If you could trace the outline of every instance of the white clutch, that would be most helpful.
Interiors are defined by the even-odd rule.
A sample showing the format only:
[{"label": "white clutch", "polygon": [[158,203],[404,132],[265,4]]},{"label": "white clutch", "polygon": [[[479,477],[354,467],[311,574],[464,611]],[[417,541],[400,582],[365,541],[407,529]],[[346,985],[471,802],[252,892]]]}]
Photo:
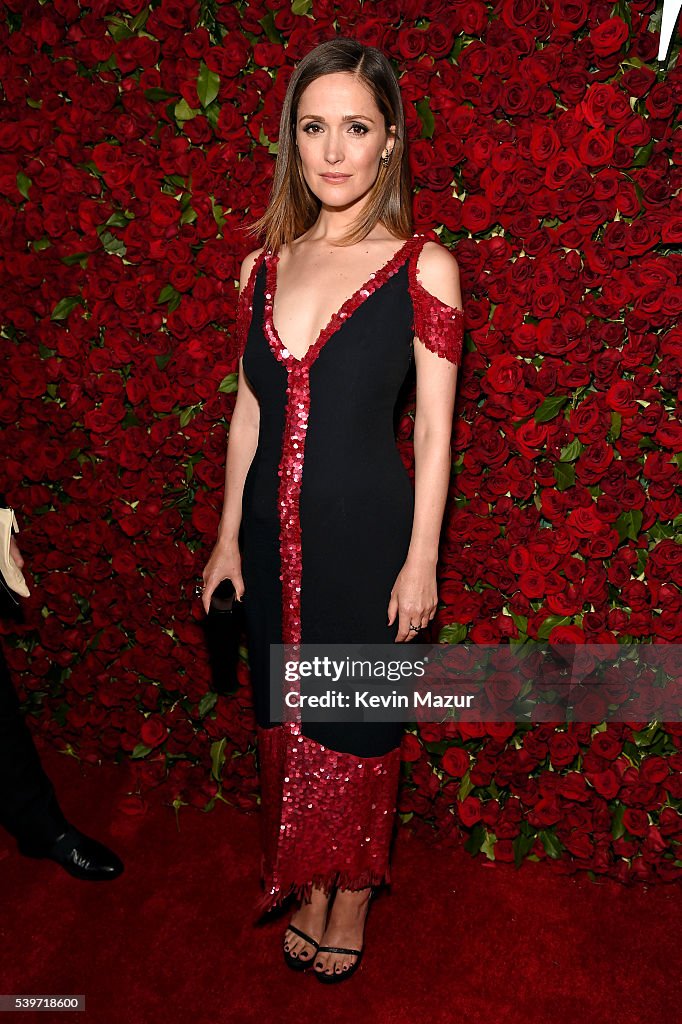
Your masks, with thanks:
[{"label": "white clutch", "polygon": [[29,597],[30,593],[22,573],[12,557],[10,551],[10,542],[13,529],[17,534],[19,530],[13,507],[0,507],[0,572],[6,585],[10,590],[24,597]]}]

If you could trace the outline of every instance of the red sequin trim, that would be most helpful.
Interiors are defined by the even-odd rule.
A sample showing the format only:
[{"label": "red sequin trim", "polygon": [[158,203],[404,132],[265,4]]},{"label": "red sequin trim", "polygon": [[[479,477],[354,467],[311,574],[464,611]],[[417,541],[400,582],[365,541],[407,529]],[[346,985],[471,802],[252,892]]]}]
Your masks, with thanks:
[{"label": "red sequin trim", "polygon": [[265,257],[265,250],[262,250],[254,262],[245,287],[238,294],[235,324],[235,342],[238,361],[243,355],[252,318],[255,281],[258,270]]},{"label": "red sequin trim", "polygon": [[[299,711],[294,720],[266,730],[257,728],[261,788],[262,874],[266,892],[257,906],[258,917],[293,894],[308,898],[314,884],[329,892],[332,886],[356,890],[390,881],[389,854],[400,774],[400,748],[383,756],[366,758],[334,751],[302,735]],[[284,346],[273,323],[277,254],[267,253],[264,330],[272,351],[288,370],[287,409],[279,472],[280,559],[281,563],[283,644],[292,645],[294,659],[301,643],[301,592],[302,562],[299,505],[310,400],[310,367],[326,342],[354,311],[398,269],[420,236],[411,238],[342,305],[300,360]]]},{"label": "red sequin trim", "polygon": [[463,310],[448,305],[425,289],[418,277],[418,262],[421,247],[412,253],[408,265],[408,273],[414,316],[413,326],[415,336],[431,351],[455,364],[460,364],[463,345]]},{"label": "red sequin trim", "polygon": [[266,335],[277,358],[288,366],[292,363],[308,366],[312,363],[328,340],[366,299],[397,271],[417,243],[422,241],[421,236],[415,234],[403,244],[393,256],[378,270],[370,275],[368,279],[353,295],[348,298],[323,328],[302,359],[297,359],[284,345],[274,325],[273,310],[277,285],[277,265],[279,258],[279,252],[268,253],[266,257],[266,300],[264,316]]},{"label": "red sequin trim", "polygon": [[314,884],[329,893],[332,887],[355,890],[391,882],[389,860],[400,773],[400,747],[379,757],[361,757],[334,751],[302,735],[292,737],[286,724],[268,729],[257,728],[258,755],[260,768],[262,861],[260,868],[266,891],[256,905],[256,919],[292,894],[297,898],[309,898]]}]

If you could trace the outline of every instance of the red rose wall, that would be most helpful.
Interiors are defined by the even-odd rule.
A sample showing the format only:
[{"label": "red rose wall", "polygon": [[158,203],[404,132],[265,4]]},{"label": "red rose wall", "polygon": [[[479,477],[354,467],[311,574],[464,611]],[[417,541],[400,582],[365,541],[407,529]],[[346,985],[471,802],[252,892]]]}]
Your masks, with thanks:
[{"label": "red rose wall", "polygon": [[[339,33],[382,48],[396,67],[406,108],[415,192],[415,230],[433,229],[458,257],[467,330],[453,437],[453,472],[438,569],[440,601],[431,639],[485,643],[528,638],[591,643],[681,643],[680,426],[676,418],[682,350],[682,230],[679,35],[666,68],[656,62],[662,5],[649,2],[423,0],[163,3],[13,0],[2,4],[0,165],[3,487],[17,511],[31,590],[23,625],[4,621],[4,647],[35,729],[82,760],[122,759],[132,779],[124,810],[141,814],[149,799],[210,807],[217,797],[254,808],[258,794],[248,664],[242,661],[238,695],[213,694],[194,585],[214,542],[222,500],[226,436],[236,385],[234,322],[240,262],[254,245],[242,228],[265,208],[274,164],[280,107],[293,66],[315,44]],[[422,726],[405,734],[402,821],[497,862],[546,857],[560,872],[584,869],[629,881],[673,879],[682,873],[682,725]],[[414,398],[402,411],[398,445],[411,473]]]}]

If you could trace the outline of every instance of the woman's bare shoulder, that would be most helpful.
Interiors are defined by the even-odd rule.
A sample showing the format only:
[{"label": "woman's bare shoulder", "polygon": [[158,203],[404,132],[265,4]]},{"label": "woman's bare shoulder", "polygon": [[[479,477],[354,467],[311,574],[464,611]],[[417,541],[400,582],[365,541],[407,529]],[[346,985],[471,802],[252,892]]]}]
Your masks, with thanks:
[{"label": "woman's bare shoulder", "polygon": [[460,286],[459,267],[456,259],[450,250],[442,243],[431,240],[427,240],[420,251],[417,265],[419,281],[426,290],[451,306],[460,306]]}]

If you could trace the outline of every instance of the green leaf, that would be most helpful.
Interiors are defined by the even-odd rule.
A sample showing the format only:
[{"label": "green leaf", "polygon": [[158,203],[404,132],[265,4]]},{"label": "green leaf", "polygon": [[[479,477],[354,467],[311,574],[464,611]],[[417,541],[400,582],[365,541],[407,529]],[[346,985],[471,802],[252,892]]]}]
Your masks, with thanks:
[{"label": "green leaf", "polygon": [[151,748],[143,744],[137,744],[131,754],[131,759],[138,759],[143,757],[150,753]]},{"label": "green leaf", "polygon": [[486,857],[490,860],[495,861],[494,850],[494,846],[497,840],[494,833],[486,831],[484,840],[480,848],[481,852],[485,853]]},{"label": "green leaf", "polygon": [[179,416],[179,425],[182,427],[186,426],[194,417],[200,409],[201,405],[197,405],[193,406],[189,406],[182,409]]},{"label": "green leaf", "polygon": [[117,255],[121,257],[125,256],[127,250],[124,242],[112,234],[108,231],[104,230],[99,232],[99,237],[105,251],[111,254]]},{"label": "green leaf", "polygon": [[582,443],[578,438],[574,438],[568,445],[561,450],[560,457],[560,462],[572,462],[576,460],[582,452],[584,447]]},{"label": "green leaf", "polygon": [[633,732],[633,738],[637,748],[645,747],[649,747],[654,743],[659,727],[659,721],[653,721],[646,729],[639,732]]},{"label": "green leaf", "polygon": [[175,104],[174,111],[174,117],[179,122],[190,120],[197,116],[201,111],[198,109],[190,108],[186,100],[183,98]]},{"label": "green leaf", "polygon": [[571,487],[575,484],[575,467],[569,463],[556,462],[553,467],[553,472],[558,491],[562,492]]},{"label": "green leaf", "polygon": [[291,9],[293,14],[299,16],[312,16],[312,0],[292,0]]},{"label": "green leaf", "polygon": [[104,19],[109,22],[108,30],[115,41],[119,42],[125,39],[128,39],[134,36],[134,34],[125,22],[119,18],[112,16]]},{"label": "green leaf", "polygon": [[654,143],[652,139],[646,146],[636,148],[631,166],[636,167],[642,167],[647,165],[653,151]]},{"label": "green leaf", "polygon": [[472,854],[476,854],[480,851],[482,842],[484,841],[486,832],[482,822],[477,822],[472,828],[470,836],[463,845],[466,851]]},{"label": "green leaf", "polygon": [[434,133],[435,123],[435,118],[430,108],[428,99],[425,98],[418,101],[415,106],[422,125],[422,137],[427,138],[432,138]]},{"label": "green leaf", "polygon": [[264,18],[258,20],[259,21],[269,42],[279,45],[282,45],[282,40],[276,28],[274,20],[274,11],[270,10]]},{"label": "green leaf", "polygon": [[167,302],[179,296],[179,294],[171,284],[167,284],[162,289],[157,300],[158,305],[159,304]]},{"label": "green leaf", "polygon": [[218,388],[219,393],[229,394],[238,391],[238,373],[230,373],[221,382]]},{"label": "green leaf", "polygon": [[206,716],[208,712],[212,710],[216,703],[218,698],[218,694],[212,691],[208,691],[202,698],[198,707],[199,713],[202,718]]},{"label": "green leaf", "polygon": [[123,212],[119,210],[111,214],[105,223],[104,227],[120,227],[124,228],[128,226],[129,222],[134,219],[134,214],[128,211]]},{"label": "green leaf", "polygon": [[472,791],[475,787],[471,780],[471,772],[468,768],[467,770],[462,778],[458,792],[458,798],[460,802],[466,799],[466,798]]},{"label": "green leaf", "polygon": [[161,354],[157,354],[155,357],[155,361],[157,366],[159,370],[163,370],[168,364],[172,357],[172,352]]},{"label": "green leaf", "polygon": [[514,852],[514,858],[515,866],[519,867],[522,861],[526,856],[534,844],[536,838],[532,835],[519,834],[514,840],[512,844]]},{"label": "green leaf", "polygon": [[552,630],[557,626],[569,625],[571,621],[570,616],[550,615],[542,624],[537,631],[537,635],[539,639],[548,640]]},{"label": "green leaf", "polygon": [[125,429],[136,426],[143,425],[133,410],[129,409],[126,413],[122,421],[122,427]]},{"label": "green leaf", "polygon": [[152,87],[144,90],[144,96],[151,102],[156,102],[170,99],[174,94],[158,87]]},{"label": "green leaf", "polygon": [[79,263],[83,268],[87,267],[89,254],[84,252],[78,252],[61,257],[61,262],[68,267]]},{"label": "green leaf", "polygon": [[551,421],[556,416],[568,400],[568,395],[551,395],[538,408],[534,414],[534,419],[536,423],[542,423]]},{"label": "green leaf", "polygon": [[226,738],[220,740],[212,743],[210,747],[211,763],[212,764],[211,775],[217,782],[221,781],[222,768],[225,761],[225,754]]},{"label": "green leaf", "polygon": [[528,617],[512,612],[510,612],[511,617],[517,628],[521,633],[527,634],[528,622]]},{"label": "green leaf", "polygon": [[197,80],[197,94],[203,108],[208,107],[218,95],[220,84],[220,78],[218,74],[210,70],[202,59],[200,63],[200,68]]},{"label": "green leaf", "polygon": [[68,296],[59,301],[53,310],[51,316],[51,320],[65,320],[76,305],[83,303],[82,296]]},{"label": "green leaf", "polygon": [[147,6],[134,18],[130,25],[131,30],[137,34],[145,25],[151,10],[151,7]]},{"label": "green leaf", "polygon": [[617,440],[620,436],[621,431],[622,415],[612,410],[611,415],[611,427],[609,433],[609,440],[613,441]]},{"label": "green leaf", "polygon": [[444,642],[454,644],[463,642],[467,634],[467,626],[456,622],[443,627],[440,631],[438,638],[439,642]]},{"label": "green leaf", "polygon": [[19,171],[16,176],[17,188],[20,193],[25,199],[29,200],[29,189],[32,184],[32,180],[26,175],[23,172]]},{"label": "green leaf", "polygon": [[226,220],[222,206],[216,202],[213,196],[210,196],[213,216],[218,227],[222,230],[225,224]]},{"label": "green leaf", "polygon": [[205,113],[206,118],[208,122],[215,131],[217,128],[220,115],[220,107],[218,103],[214,103],[208,107]]},{"label": "green leaf", "polygon": [[633,509],[622,513],[617,519],[615,523],[621,542],[628,538],[633,540],[637,540],[643,519],[643,514],[641,510],[637,509]]},{"label": "green leaf", "polygon": [[560,841],[553,832],[541,830],[538,835],[548,856],[554,859],[559,859],[564,848]]}]

